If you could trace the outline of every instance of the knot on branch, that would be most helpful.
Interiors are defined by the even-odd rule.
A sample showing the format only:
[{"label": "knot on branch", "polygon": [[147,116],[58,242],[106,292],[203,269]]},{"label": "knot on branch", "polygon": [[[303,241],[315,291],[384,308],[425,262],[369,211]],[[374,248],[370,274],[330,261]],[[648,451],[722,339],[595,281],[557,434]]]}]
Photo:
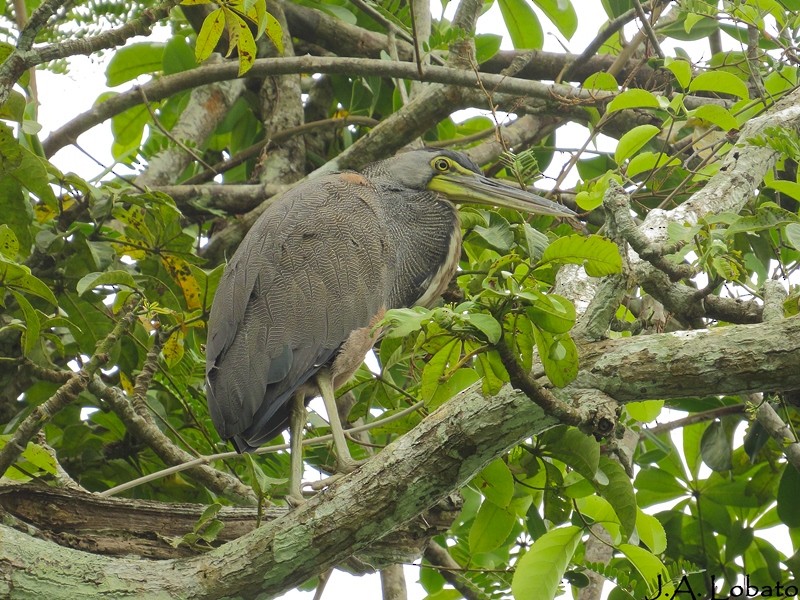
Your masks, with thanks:
[{"label": "knot on branch", "polygon": [[640,257],[665,274],[674,282],[693,277],[697,273],[689,264],[675,264],[664,257],[681,249],[684,244],[660,244],[652,243],[638,226],[631,215],[630,198],[626,191],[617,182],[610,180],[603,202],[608,218],[608,224],[614,238],[626,242]]},{"label": "knot on branch", "polygon": [[589,435],[593,435],[598,440],[610,437],[616,433],[621,407],[614,399],[597,389],[588,389],[580,392],[576,397],[576,401],[584,415],[583,421],[578,426],[580,430]]}]

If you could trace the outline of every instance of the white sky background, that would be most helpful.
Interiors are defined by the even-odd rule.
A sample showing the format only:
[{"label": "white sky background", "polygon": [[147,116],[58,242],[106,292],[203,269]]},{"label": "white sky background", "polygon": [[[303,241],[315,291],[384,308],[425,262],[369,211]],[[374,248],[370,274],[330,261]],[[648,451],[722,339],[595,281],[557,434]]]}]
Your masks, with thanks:
[{"label": "white sky background", "polygon": [[[105,66],[112,53],[102,58],[77,56],[70,59],[70,74],[56,75],[48,71],[37,71],[40,102],[39,121],[44,128],[39,137],[44,140],[48,134],[75,116],[91,108],[98,96],[105,90]],[[606,17],[599,0],[572,0],[578,15],[578,29],[571,40],[564,40],[554,27],[540,14],[545,34],[545,50],[579,52],[592,40]],[[378,574],[359,577],[354,577],[336,570],[327,585],[322,598],[329,600],[381,599],[380,580]],[[100,175],[104,169],[76,148],[68,146],[57,153],[51,160],[61,171],[72,171],[87,179]],[[81,136],[78,144],[106,167],[114,163],[111,154],[112,135],[108,121]],[[478,32],[504,34],[503,49],[513,49],[496,3],[478,22]],[[577,125],[569,125],[558,130],[559,144],[569,147],[581,147],[588,134],[586,129]],[[409,600],[423,600],[427,594],[417,582],[419,574],[418,567],[405,566]],[[689,51],[696,62],[709,56],[707,44],[702,41],[695,43],[684,42],[680,45]],[[544,176],[556,177],[569,156],[557,154]],[[281,597],[285,600],[312,600],[313,593],[293,590]],[[600,135],[598,150],[613,151],[614,142]],[[791,544],[783,529],[784,543],[777,544],[781,551],[792,554]],[[444,15],[451,19],[457,5],[457,0],[452,0]],[[476,110],[458,112],[454,117],[458,120],[475,115]],[[576,176],[572,175],[564,185],[574,184]],[[117,166],[117,172],[126,173],[126,168]],[[672,48],[667,44],[664,49],[668,56]],[[127,84],[116,90],[121,92],[131,84]],[[545,178],[539,185],[549,187]],[[491,117],[491,113],[486,111],[481,113]],[[679,448],[681,438],[675,438]],[[163,30],[162,39],[169,34]],[[158,33],[148,39],[158,38]],[[441,11],[434,10],[434,17]],[[630,36],[631,26],[626,30]]]}]

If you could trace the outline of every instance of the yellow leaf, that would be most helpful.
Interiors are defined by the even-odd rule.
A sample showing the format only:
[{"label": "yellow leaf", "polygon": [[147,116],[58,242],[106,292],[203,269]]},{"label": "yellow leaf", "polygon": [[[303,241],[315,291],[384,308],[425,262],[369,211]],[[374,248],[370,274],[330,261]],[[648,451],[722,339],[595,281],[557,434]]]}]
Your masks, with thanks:
[{"label": "yellow leaf", "polygon": [[201,62],[208,58],[214,50],[224,30],[225,22],[225,16],[222,9],[218,8],[208,15],[204,21],[197,38],[195,53],[196,61]]},{"label": "yellow leaf", "polygon": [[184,352],[184,339],[185,335],[184,328],[182,327],[175,330],[169,337],[164,345],[162,350],[166,363],[170,368],[176,365],[183,358]]},{"label": "yellow leaf", "polygon": [[[257,49],[254,37],[246,21],[237,15],[235,15],[235,22],[233,27],[228,29],[234,29],[237,33],[235,37],[239,58],[239,68],[238,75],[241,76],[251,69],[256,58]],[[232,35],[231,40],[235,39]]]},{"label": "yellow leaf", "polygon": [[276,18],[269,13],[266,13],[266,33],[268,37],[273,43],[280,54],[284,54],[284,48],[282,38],[282,29],[280,24]]},{"label": "yellow leaf", "polygon": [[189,264],[181,258],[170,255],[163,255],[162,262],[171,276],[181,288],[189,310],[193,310],[201,308],[200,287],[190,268]]},{"label": "yellow leaf", "polygon": [[266,0],[256,0],[247,12],[247,16],[257,24],[257,32],[255,38],[257,39],[262,36],[267,26],[267,21],[268,15],[266,7]]},{"label": "yellow leaf", "polygon": [[134,387],[132,381],[126,376],[124,372],[120,370],[119,372],[120,382],[121,385],[126,394],[133,397],[134,391]]}]

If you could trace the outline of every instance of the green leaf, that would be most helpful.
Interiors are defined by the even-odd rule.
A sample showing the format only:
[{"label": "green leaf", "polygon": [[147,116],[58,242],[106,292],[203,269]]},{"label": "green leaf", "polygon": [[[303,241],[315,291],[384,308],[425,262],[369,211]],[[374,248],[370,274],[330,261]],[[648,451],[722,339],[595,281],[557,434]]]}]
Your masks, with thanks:
[{"label": "green leaf", "polygon": [[614,510],[627,539],[633,532],[637,522],[637,508],[635,492],[630,478],[620,463],[605,456],[601,456],[599,460],[599,468],[606,477],[608,484],[598,486],[600,495],[607,500]]},{"label": "green leaf", "polygon": [[800,250],[800,224],[796,223],[791,223],[786,225],[785,232],[786,241],[793,247],[797,250]]},{"label": "green leaf", "polygon": [[683,89],[687,89],[691,81],[692,75],[692,69],[691,65],[688,61],[681,59],[675,59],[668,57],[665,60],[665,67],[671,71],[677,82]]},{"label": "green leaf", "polygon": [[616,148],[614,158],[617,163],[621,163],[632,156],[641,149],[654,137],[661,131],[657,126],[646,124],[635,127],[623,135],[620,139]]},{"label": "green leaf", "polygon": [[112,148],[115,159],[120,159],[127,153],[138,148],[141,142],[145,125],[149,122],[150,114],[145,105],[138,105],[118,114],[114,115],[111,120],[111,129],[114,136],[115,147]]},{"label": "green leaf", "polygon": [[107,86],[113,87],[134,79],[140,75],[156,73],[162,70],[165,44],[158,42],[141,42],[118,48],[113,54],[106,69]]},{"label": "green leaf", "polygon": [[564,387],[576,378],[578,371],[578,351],[574,341],[566,334],[552,334],[534,326],[534,336],[541,361],[548,379],[557,387]]},{"label": "green leaf", "polygon": [[464,320],[484,334],[487,340],[490,344],[494,344],[498,342],[502,334],[502,328],[499,322],[491,315],[482,313],[468,313],[461,316]]},{"label": "green leaf", "polygon": [[788,527],[800,527],[800,502],[797,501],[800,496],[800,472],[790,464],[786,464],[778,486],[777,497],[777,509],[778,515],[783,523]]},{"label": "green leaf", "polygon": [[555,24],[561,34],[567,39],[571,39],[577,29],[578,21],[575,10],[570,0],[533,0],[534,3],[543,11],[553,24]]},{"label": "green leaf", "polygon": [[420,330],[424,322],[430,319],[430,310],[423,307],[418,307],[395,309],[391,309],[386,312],[380,324],[390,327],[385,333],[385,337],[405,337],[411,333]]},{"label": "green leaf", "polygon": [[532,260],[536,261],[540,260],[545,250],[550,242],[549,238],[543,233],[534,228],[529,223],[525,222],[522,225],[524,229],[525,238],[525,242],[524,246],[528,254]]},{"label": "green leaf", "polygon": [[609,534],[613,543],[619,543],[621,540],[621,527],[617,515],[608,501],[601,497],[591,495],[578,499],[576,502],[581,513],[593,521],[602,525]]},{"label": "green leaf", "polygon": [[727,533],[725,545],[725,563],[732,563],[737,557],[742,556],[751,545],[754,540],[754,530],[750,527],[744,527],[737,522],[732,524],[731,528]]},{"label": "green leaf", "polygon": [[655,554],[661,554],[666,550],[667,542],[667,537],[664,528],[659,520],[654,516],[647,514],[640,510],[636,511],[636,530],[640,540]]},{"label": "green leaf", "polygon": [[453,368],[458,362],[461,356],[463,343],[460,339],[451,339],[434,354],[427,362],[423,370],[421,381],[420,394],[422,398],[426,403],[430,401],[440,386],[445,383],[448,371],[448,367]]},{"label": "green leaf", "polygon": [[267,495],[273,487],[285,484],[288,480],[285,478],[275,478],[269,477],[255,460],[253,455],[245,452],[244,456],[251,476],[251,483],[257,495],[260,497]]},{"label": "green leaf", "polygon": [[545,331],[556,334],[565,333],[569,331],[573,326],[576,320],[576,311],[574,306],[567,298],[554,294],[542,294],[540,300],[536,302],[525,311],[536,326]]},{"label": "green leaf", "polygon": [[490,225],[487,227],[476,225],[472,230],[483,239],[487,244],[503,252],[509,251],[514,241],[514,234],[509,223],[504,219],[495,213],[490,216]]},{"label": "green leaf", "polygon": [[513,498],[514,490],[514,478],[509,468],[504,461],[500,459],[496,459],[484,468],[473,480],[473,484],[487,500],[489,500],[499,507],[507,507]]},{"label": "green leaf", "polygon": [[550,244],[545,251],[541,259],[541,263],[554,262],[577,264],[583,265],[588,276],[601,277],[622,272],[622,259],[617,247],[613,242],[595,234],[586,237],[579,235],[572,235],[559,238]]},{"label": "green leaf", "polygon": [[739,128],[739,124],[737,120],[729,110],[724,107],[708,104],[697,108],[689,113],[690,117],[707,121],[718,127],[724,131],[734,130]]},{"label": "green leaf", "polygon": [[599,466],[600,456],[600,445],[595,439],[573,427],[555,428],[541,434],[540,439],[543,453],[559,460],[570,466],[588,480],[594,480]]},{"label": "green leaf", "polygon": [[14,261],[19,253],[19,242],[14,232],[7,224],[3,223],[0,227],[0,255],[12,261]]},{"label": "green leaf", "polygon": [[610,91],[615,92],[619,89],[619,85],[616,79],[611,74],[604,72],[598,72],[587,77],[583,83],[583,88],[604,91]]},{"label": "green leaf", "polygon": [[536,505],[532,504],[529,508],[526,515],[526,528],[529,534],[534,541],[538,539],[547,532],[547,527]]},{"label": "green leaf", "polygon": [[[276,48],[279,54],[284,55],[284,48],[282,36],[283,32],[279,21],[270,13],[266,13],[266,29],[265,29],[267,36]],[[350,15],[349,11],[345,11]]]},{"label": "green leaf", "polygon": [[749,92],[746,84],[743,80],[727,71],[716,70],[702,73],[696,76],[691,83],[689,87],[689,92],[697,92],[702,91],[733,95],[746,100],[749,96]]},{"label": "green leaf", "polygon": [[197,36],[195,51],[195,57],[198,63],[207,59],[215,49],[225,29],[225,15],[222,8],[217,8],[206,17]]},{"label": "green leaf", "polygon": [[783,180],[771,180],[773,181],[765,182],[767,186],[789,196],[794,199],[800,201],[800,183]]},{"label": "green leaf", "polygon": [[544,38],[539,19],[526,0],[498,0],[499,7],[515,49],[542,49]]},{"label": "green leaf", "polygon": [[633,402],[626,404],[625,408],[628,414],[633,418],[642,423],[649,423],[659,416],[664,406],[664,400],[648,400],[650,401]]},{"label": "green leaf", "polygon": [[667,166],[679,166],[681,163],[679,159],[670,156],[664,153],[660,153],[644,151],[631,158],[625,170],[626,175],[631,178],[644,172],[649,172]]},{"label": "green leaf", "polygon": [[495,56],[500,49],[502,41],[502,36],[493,34],[479,34],[475,36],[476,59],[477,63],[481,64]]},{"label": "green leaf", "polygon": [[491,551],[497,548],[508,538],[517,519],[516,515],[506,509],[496,505],[488,499],[482,503],[469,532],[469,544],[470,552],[474,554]]},{"label": "green leaf", "polygon": [[[662,592],[667,590],[670,585],[669,583],[670,577],[663,564],[653,553],[640,547],[629,544],[622,544],[617,547],[628,559],[642,577],[648,588],[649,593],[659,590],[658,576],[661,575],[662,582],[668,582],[663,585]],[[664,595],[664,597],[671,597],[671,593],[670,596]]]},{"label": "green leaf", "polygon": [[30,271],[27,267],[6,261],[5,259],[0,258],[0,285],[26,293],[35,295],[47,301],[53,305],[58,307],[58,301],[48,286],[42,281],[30,273]]},{"label": "green leaf", "polygon": [[21,458],[35,466],[41,471],[54,475],[57,473],[56,461],[54,457],[42,447],[29,441],[26,448],[21,454]]},{"label": "green leaf", "polygon": [[739,233],[746,232],[753,232],[771,229],[798,222],[798,215],[792,212],[786,210],[771,202],[764,202],[758,209],[756,215],[750,215],[737,218],[730,226],[727,231],[729,236]]},{"label": "green leaf", "polygon": [[499,392],[503,385],[509,381],[509,376],[497,352],[493,350],[481,353],[477,357],[477,362],[476,367],[479,374],[482,378],[482,389],[483,393],[489,396],[495,395]]},{"label": "green leaf", "polygon": [[11,291],[21,308],[24,318],[26,326],[23,336],[23,350],[24,356],[30,358],[35,350],[40,334],[40,321],[36,311],[27,299],[20,293],[13,289]]},{"label": "green leaf", "polygon": [[233,47],[237,49],[239,64],[238,76],[242,76],[251,69],[256,59],[257,50],[254,37],[247,22],[234,12],[223,7],[225,14],[226,23],[231,45],[228,54],[230,54]]},{"label": "green leaf", "polygon": [[517,565],[512,581],[512,592],[515,600],[553,600],[558,592],[561,580],[574,554],[582,534],[582,528],[575,526],[569,526],[550,531],[536,540],[527,553],[522,556]]},{"label": "green leaf", "polygon": [[715,471],[729,471],[733,466],[732,456],[733,450],[733,428],[725,425],[723,421],[714,421],[708,426],[703,434],[701,442],[701,455],[705,464]]},{"label": "green leaf", "polygon": [[193,50],[183,37],[179,36],[174,36],[165,44],[162,62],[162,69],[165,75],[173,74],[189,70],[195,67],[196,63]]},{"label": "green leaf", "polygon": [[134,290],[138,289],[138,286],[130,273],[122,270],[110,270],[112,271],[90,273],[81,278],[76,285],[76,290],[79,296],[83,296],[88,291],[101,286],[116,286],[121,285],[126,286]]},{"label": "green leaf", "polygon": [[716,481],[701,489],[701,496],[713,501],[724,506],[738,507],[743,508],[755,508],[760,506],[761,502],[759,499],[748,486],[748,482],[741,480],[726,481],[717,483]]},{"label": "green leaf", "polygon": [[0,107],[0,119],[6,119],[21,123],[25,122],[25,110],[27,102],[25,96],[19,92],[13,89],[9,91],[9,95],[7,99]]},{"label": "green leaf", "polygon": [[651,92],[641,89],[628,89],[615,97],[608,105],[606,110],[607,114],[622,110],[636,108],[659,108],[659,102],[655,95]]},{"label": "green leaf", "polygon": [[672,474],[668,473],[662,469],[650,467],[645,467],[640,470],[635,479],[635,485],[637,490],[637,499],[639,507],[645,507],[656,503],[672,501],[677,498],[687,496],[688,492],[678,481]]}]

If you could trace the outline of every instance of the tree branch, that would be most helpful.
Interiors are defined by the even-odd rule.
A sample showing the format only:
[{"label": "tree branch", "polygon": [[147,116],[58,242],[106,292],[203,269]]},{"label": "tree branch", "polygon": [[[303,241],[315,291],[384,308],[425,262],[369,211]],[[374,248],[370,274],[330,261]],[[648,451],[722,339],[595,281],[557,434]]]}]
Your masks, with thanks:
[{"label": "tree branch", "polygon": [[[151,596],[209,598],[235,594],[246,598],[278,594],[339,563],[417,515],[472,479],[486,464],[516,444],[558,423],[522,394],[505,387],[498,395],[487,399],[476,385],[433,413],[418,426],[358,469],[283,517],[202,556],[177,561],[149,562],[93,556],[65,549],[0,526],[0,563],[11,561],[17,568],[0,572],[0,583],[32,597],[74,597],[78,590],[84,598],[100,597],[106,583],[114,582],[129,597]],[[762,324],[719,327],[712,330],[643,336],[591,343],[581,347],[581,369],[574,383],[558,392],[579,398],[585,389],[598,389],[622,402],[656,398],[737,393],[768,389],[800,388],[800,317]]]},{"label": "tree branch", "polygon": [[26,448],[28,443],[46,422],[75,399],[87,387],[97,371],[108,361],[111,350],[121,336],[133,326],[138,317],[137,310],[141,302],[129,303],[114,328],[98,346],[95,352],[85,366],[75,373],[46,401],[33,409],[30,415],[22,421],[10,439],[0,450],[0,477],[12,465]]},{"label": "tree branch", "polygon": [[[100,50],[122,46],[128,39],[137,35],[149,35],[154,24],[168,15],[170,10],[181,0],[167,0],[157,7],[142,11],[141,16],[116,29],[92,37],[74,38],[32,49],[25,48],[33,41],[27,31],[20,39],[21,47],[16,48],[0,66],[0,105],[4,104],[14,84],[26,69],[54,60],[80,54],[89,55]],[[58,6],[58,3],[49,3],[41,15],[43,19],[48,11]],[[30,22],[42,26],[41,19],[34,20],[35,12]]]},{"label": "tree branch", "polygon": [[[139,414],[128,399],[119,389],[105,384],[96,376],[88,385],[88,389],[99,398],[105,399],[134,435],[145,443],[168,465],[176,465],[192,461],[195,457],[175,445],[151,420]],[[187,473],[212,492],[242,504],[253,505],[257,503],[256,495],[252,490],[230,475],[206,465],[200,464],[188,470]]]}]

